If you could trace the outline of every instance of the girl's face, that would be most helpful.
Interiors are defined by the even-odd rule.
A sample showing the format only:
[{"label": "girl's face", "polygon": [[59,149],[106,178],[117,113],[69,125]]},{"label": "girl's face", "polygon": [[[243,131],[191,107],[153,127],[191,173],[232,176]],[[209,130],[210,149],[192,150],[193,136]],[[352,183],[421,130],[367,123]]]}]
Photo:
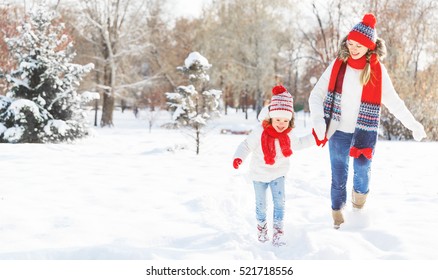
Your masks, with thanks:
[{"label": "girl's face", "polygon": [[363,56],[365,55],[368,50],[369,49],[353,40],[347,40],[347,45],[350,55],[353,59],[359,59]]},{"label": "girl's face", "polygon": [[290,119],[286,118],[272,118],[272,125],[276,131],[280,133],[287,129],[289,127]]}]

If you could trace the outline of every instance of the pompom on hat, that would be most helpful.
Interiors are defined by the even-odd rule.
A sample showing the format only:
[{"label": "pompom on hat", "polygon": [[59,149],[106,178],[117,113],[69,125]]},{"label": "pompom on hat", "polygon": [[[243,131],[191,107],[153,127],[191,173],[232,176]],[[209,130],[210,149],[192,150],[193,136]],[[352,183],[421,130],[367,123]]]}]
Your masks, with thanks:
[{"label": "pompom on hat", "polygon": [[272,95],[271,101],[269,105],[269,118],[286,118],[291,120],[293,115],[293,98],[291,94],[287,90],[284,86],[280,85],[273,87],[272,91],[273,97]]},{"label": "pompom on hat", "polygon": [[374,15],[370,13],[364,15],[362,21],[355,25],[348,35],[347,40],[353,40],[366,47],[371,50],[374,50],[376,46],[376,41],[377,37],[375,27],[377,21]]}]

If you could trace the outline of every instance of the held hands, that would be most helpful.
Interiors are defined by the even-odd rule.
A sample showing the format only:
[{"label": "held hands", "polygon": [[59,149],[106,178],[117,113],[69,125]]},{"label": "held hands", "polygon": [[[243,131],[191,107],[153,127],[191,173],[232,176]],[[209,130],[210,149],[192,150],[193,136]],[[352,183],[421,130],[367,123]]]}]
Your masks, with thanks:
[{"label": "held hands", "polygon": [[325,138],[326,134],[326,125],[323,123],[317,123],[319,124],[315,124],[313,129],[315,133],[317,138],[322,140],[323,139]]},{"label": "held hands", "polygon": [[427,137],[426,133],[422,124],[418,122],[416,125],[416,126],[412,131],[413,136],[416,141],[421,141],[422,139]]},{"label": "held hands", "polygon": [[312,131],[312,133],[315,139],[315,141],[318,147],[319,146],[324,147],[326,143],[328,140],[326,136],[326,126],[323,124],[317,124],[319,125],[315,125]]},{"label": "held hands", "polygon": [[238,158],[235,158],[233,162],[233,167],[236,169],[238,169],[240,164],[242,163],[242,159]]}]

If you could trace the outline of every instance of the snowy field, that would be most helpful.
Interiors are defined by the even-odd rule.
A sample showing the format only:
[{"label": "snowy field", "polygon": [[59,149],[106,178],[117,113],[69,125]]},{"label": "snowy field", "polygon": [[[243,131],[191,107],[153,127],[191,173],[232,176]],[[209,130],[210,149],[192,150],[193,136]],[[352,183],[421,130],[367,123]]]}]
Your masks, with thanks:
[{"label": "snowy field", "polygon": [[[160,129],[159,125],[170,119],[169,113],[163,113],[149,134],[145,118],[135,119],[132,111],[115,112],[114,128],[94,128],[94,135],[75,144],[0,144],[0,260],[97,260],[123,259],[136,260],[405,260],[438,260],[438,205],[437,170],[438,142],[378,142],[374,160],[370,194],[366,207],[360,212],[353,212],[349,204],[346,210],[346,223],[338,230],[333,230],[330,208],[330,171],[327,146],[323,149],[314,147],[294,152],[291,160],[292,166],[286,182],[286,200],[285,233],[287,245],[279,248],[257,242],[256,237],[253,187],[247,176],[248,161],[238,170],[232,169],[232,156],[237,146],[246,136],[219,134],[222,128],[250,129],[256,122],[253,114],[245,121],[242,113],[233,111],[213,123],[202,140],[199,156],[194,153],[194,141],[178,131]],[[305,134],[310,129],[304,127],[305,119],[298,115],[296,133]],[[351,180],[347,189],[350,196]]]}]

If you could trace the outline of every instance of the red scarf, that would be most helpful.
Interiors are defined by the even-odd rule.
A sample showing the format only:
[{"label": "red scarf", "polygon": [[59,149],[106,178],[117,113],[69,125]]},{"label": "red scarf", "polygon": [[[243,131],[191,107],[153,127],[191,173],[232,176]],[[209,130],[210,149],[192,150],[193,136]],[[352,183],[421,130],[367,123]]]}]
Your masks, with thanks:
[{"label": "red scarf", "polygon": [[282,154],[286,157],[292,156],[292,153],[290,139],[288,135],[292,128],[288,128],[284,131],[280,133],[276,131],[274,127],[267,121],[263,121],[262,125],[264,129],[261,138],[262,152],[263,150],[265,163],[272,166],[275,162],[276,151],[275,146],[275,139],[278,139],[280,146]]},{"label": "red scarf", "polygon": [[[371,73],[371,77],[368,83],[363,86],[361,101],[367,103],[375,104],[380,106],[381,100],[381,71],[380,64],[376,55],[372,54],[370,59]],[[339,58],[334,64],[330,79],[328,91],[335,91],[336,82],[336,78],[338,74],[342,62]],[[366,57],[364,56],[359,59],[355,60],[350,58],[347,61],[348,65],[353,68],[358,69],[363,69],[366,64]]]},{"label": "red scarf", "polygon": [[[381,68],[376,54],[372,54],[370,58],[371,75],[370,79],[367,84],[364,85],[363,88],[361,100],[364,103],[368,103],[381,106],[381,87],[382,83]],[[363,69],[366,64],[366,57],[364,56],[362,58],[355,60],[350,58],[346,61],[350,67],[357,69]]]},{"label": "red scarf", "polygon": [[358,59],[356,59],[348,58],[347,62],[349,66],[355,69],[361,70],[365,68],[366,64],[366,57],[365,55]]}]

